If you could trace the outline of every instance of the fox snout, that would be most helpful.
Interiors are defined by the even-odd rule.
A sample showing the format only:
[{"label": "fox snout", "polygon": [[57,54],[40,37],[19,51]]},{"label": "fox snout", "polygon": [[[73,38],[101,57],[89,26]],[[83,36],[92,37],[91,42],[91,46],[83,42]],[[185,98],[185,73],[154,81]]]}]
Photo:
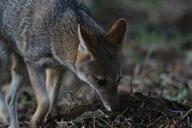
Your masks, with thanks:
[{"label": "fox snout", "polygon": [[118,92],[113,90],[107,89],[105,90],[98,90],[96,91],[100,97],[105,108],[109,111],[117,111],[119,108],[119,98],[117,93]]}]

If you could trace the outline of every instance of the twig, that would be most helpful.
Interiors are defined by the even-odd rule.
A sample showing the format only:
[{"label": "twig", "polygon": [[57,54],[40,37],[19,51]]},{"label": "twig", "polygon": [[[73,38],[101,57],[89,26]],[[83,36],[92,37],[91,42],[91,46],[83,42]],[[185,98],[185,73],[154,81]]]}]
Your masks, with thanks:
[{"label": "twig", "polygon": [[93,120],[93,128],[96,128],[95,117],[94,115]]},{"label": "twig", "polygon": [[179,126],[177,125],[181,124],[181,122],[187,118],[192,112],[192,107],[190,110],[185,113],[182,117],[175,122],[174,127]]},{"label": "twig", "polygon": [[111,128],[113,128],[110,124],[103,119],[96,115],[95,116],[106,124]]},{"label": "twig", "polygon": [[130,86],[130,94],[133,95],[133,79],[135,78],[131,77]]},{"label": "twig", "polygon": [[124,124],[122,123],[121,122],[122,127],[125,128]]},{"label": "twig", "polygon": [[182,116],[180,120],[182,121],[183,120],[188,116],[190,116],[188,115],[192,113],[192,107],[187,113]]},{"label": "twig", "polygon": [[122,115],[128,110],[128,106],[124,111],[117,116],[113,122],[112,125],[113,127],[114,121],[115,121],[121,117],[121,115]]}]

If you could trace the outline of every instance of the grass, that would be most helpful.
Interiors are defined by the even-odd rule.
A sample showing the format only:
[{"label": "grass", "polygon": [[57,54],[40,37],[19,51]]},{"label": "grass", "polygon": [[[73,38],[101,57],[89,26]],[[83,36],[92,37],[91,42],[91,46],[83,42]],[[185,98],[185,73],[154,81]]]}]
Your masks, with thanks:
[{"label": "grass", "polygon": [[166,88],[167,89],[163,91],[164,95],[166,98],[171,100],[180,102],[185,103],[189,100],[189,96],[192,94],[192,89],[187,87],[189,86],[187,85],[186,87],[185,82],[181,82],[180,80],[180,82],[172,81],[172,80],[169,76],[163,75],[161,77],[161,82],[160,84],[161,86]]},{"label": "grass", "polygon": [[23,97],[21,103],[21,104],[26,105],[30,105],[35,104],[36,100],[35,98],[30,99],[30,101],[27,97]]},{"label": "grass", "polygon": [[[145,67],[146,63],[150,61],[151,59],[151,55],[154,51],[161,50],[161,49],[167,51],[173,52],[172,49],[177,51],[178,50],[182,50],[184,54],[187,57],[179,58],[170,58],[173,59],[179,60],[183,63],[187,62],[190,63],[191,61],[191,52],[188,52],[182,49],[183,46],[188,43],[192,41],[192,35],[190,34],[185,35],[183,34],[178,33],[173,37],[168,37],[164,34],[156,31],[148,31],[146,27],[146,23],[142,23],[144,24],[129,25],[129,27],[130,33],[134,34],[133,35],[129,35],[130,38],[128,44],[127,42],[123,50],[125,56],[128,56],[128,59],[131,60],[134,65],[135,65],[133,75],[133,79],[136,80],[140,79],[140,76],[143,69],[141,68]],[[163,96],[171,100],[177,101],[179,102],[186,103],[191,100],[192,88],[192,81],[188,79],[184,80],[180,79],[179,77],[177,81],[172,80],[174,79],[169,76],[173,75],[175,75],[170,72],[167,72],[167,69],[164,67],[167,65],[174,62],[172,62],[168,60],[166,61],[153,58],[153,60],[157,61],[158,65],[158,69],[154,72],[145,77],[147,78],[145,79],[149,79],[150,83],[157,84],[159,88],[163,88],[162,92],[161,92]],[[148,51],[144,54],[140,51],[143,49]],[[186,74],[187,71],[183,71],[182,75]],[[177,75],[181,75],[178,71]],[[188,65],[184,65],[182,66],[186,66]],[[183,76],[181,77],[185,77],[187,76]],[[175,53],[178,54],[180,53]]]},{"label": "grass", "polygon": [[145,55],[144,59],[140,59],[140,61],[137,61],[134,71],[133,80],[139,77],[139,74],[142,69],[143,65],[148,61],[150,57],[152,52],[153,52],[152,48],[151,51],[150,49],[146,55]]},{"label": "grass", "polygon": [[83,86],[84,85],[77,85],[79,86],[75,89],[71,91],[71,90],[64,89],[63,94],[69,94],[70,96],[71,101],[73,101],[76,96],[80,90]]},{"label": "grass", "polygon": [[152,47],[157,46],[155,47],[160,47],[160,48],[165,46],[165,42],[166,42],[165,36],[161,34],[156,32],[152,32],[146,33],[147,32],[143,32],[139,34],[135,39],[135,41],[136,45],[146,47],[150,47],[148,46]]}]

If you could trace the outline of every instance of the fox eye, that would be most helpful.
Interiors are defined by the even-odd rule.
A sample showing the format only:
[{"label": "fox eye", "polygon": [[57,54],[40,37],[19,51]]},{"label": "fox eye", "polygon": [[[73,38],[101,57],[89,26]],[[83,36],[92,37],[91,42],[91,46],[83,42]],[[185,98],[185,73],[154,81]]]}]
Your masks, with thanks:
[{"label": "fox eye", "polygon": [[99,86],[105,86],[107,82],[105,79],[101,78],[95,78],[96,81]]}]

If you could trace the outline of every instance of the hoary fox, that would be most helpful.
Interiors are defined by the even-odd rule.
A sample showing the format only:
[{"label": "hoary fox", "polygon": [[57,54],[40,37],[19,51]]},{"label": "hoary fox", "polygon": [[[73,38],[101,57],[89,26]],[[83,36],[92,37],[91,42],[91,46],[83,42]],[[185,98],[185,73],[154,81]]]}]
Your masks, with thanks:
[{"label": "hoary fox", "polygon": [[80,0],[0,0],[0,45],[2,50],[0,52],[0,59],[6,63],[11,59],[12,65],[11,72],[12,76],[11,87],[5,103],[2,95],[1,97],[2,104],[1,110],[7,111],[4,107],[8,106],[9,111],[6,118],[4,118],[5,122],[9,122],[11,128],[18,128],[19,125],[17,117],[16,104],[19,93],[25,79],[29,76],[31,84],[34,90],[37,101],[37,108],[31,120],[31,126],[36,128],[36,122],[44,120],[51,110],[54,105],[61,84],[63,71],[66,67],[72,71],[82,80],[91,86],[97,93],[100,97],[106,109],[110,111],[115,110],[118,106],[117,86],[121,78],[121,53],[123,44],[127,29],[127,20],[123,18],[119,19],[111,28],[109,31],[106,31],[94,20],[85,4]]}]

